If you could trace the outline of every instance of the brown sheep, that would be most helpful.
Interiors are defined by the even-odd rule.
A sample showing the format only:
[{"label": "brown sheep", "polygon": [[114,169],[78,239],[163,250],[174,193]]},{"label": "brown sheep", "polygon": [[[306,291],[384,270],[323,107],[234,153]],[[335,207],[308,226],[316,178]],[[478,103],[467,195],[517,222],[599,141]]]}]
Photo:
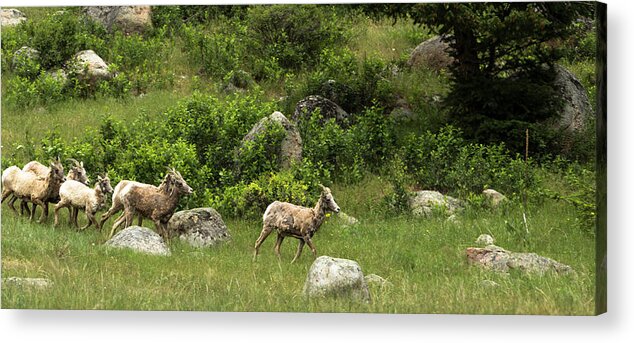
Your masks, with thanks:
[{"label": "brown sheep", "polygon": [[130,186],[126,191],[121,194],[124,210],[124,215],[115,222],[109,237],[112,237],[116,229],[124,223],[124,228],[131,225],[134,215],[138,214],[154,221],[158,233],[166,240],[169,238],[167,230],[167,223],[173,214],[181,195],[191,194],[194,191],[187,184],[179,172],[171,169],[165,177],[163,183],[156,189],[134,185]]},{"label": "brown sheep", "polygon": [[316,250],[312,240],[313,235],[317,232],[323,222],[328,211],[340,212],[340,208],[335,201],[329,188],[320,185],[322,191],[319,199],[314,208],[308,208],[284,202],[275,201],[268,206],[263,216],[263,228],[261,233],[255,244],[254,259],[256,259],[260,246],[273,230],[277,230],[277,240],[275,244],[275,252],[280,259],[280,247],[285,237],[289,236],[299,239],[299,244],[296,254],[291,263],[295,262],[301,254],[304,244],[308,244],[315,258],[316,256]]}]

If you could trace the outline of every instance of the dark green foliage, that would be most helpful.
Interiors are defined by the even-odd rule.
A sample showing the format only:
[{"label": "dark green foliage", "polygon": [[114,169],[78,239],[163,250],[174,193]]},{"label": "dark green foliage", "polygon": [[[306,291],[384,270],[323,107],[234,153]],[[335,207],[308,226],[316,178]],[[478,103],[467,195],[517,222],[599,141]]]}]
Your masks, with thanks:
[{"label": "dark green foliage", "polygon": [[261,133],[256,135],[252,140],[245,140],[238,149],[236,159],[237,175],[240,180],[248,182],[265,173],[276,171],[280,163],[279,159],[281,148],[281,143],[286,135],[286,131],[282,125],[276,122],[268,121],[265,125],[265,127]]},{"label": "dark green foliage", "polygon": [[346,49],[324,49],[319,58],[319,63],[314,71],[309,74],[306,84],[296,90],[302,98],[309,95],[321,95],[336,103],[349,113],[361,112],[365,108],[377,104],[386,108],[393,106],[395,99],[393,93],[394,88],[390,81],[389,69],[387,64],[379,58],[367,57],[361,60],[357,59],[351,51]]},{"label": "dark green foliage", "polygon": [[324,48],[340,45],[346,40],[345,31],[334,13],[329,6],[311,5],[272,5],[270,6],[251,6],[248,10],[246,20],[249,26],[249,34],[252,35],[251,48],[255,54],[266,59],[274,57],[282,68],[299,69],[304,66],[314,64]]},{"label": "dark green foliage", "polygon": [[[453,121],[464,130],[467,137],[486,143],[491,143],[493,137],[502,137],[504,142],[514,142],[514,131],[528,128],[533,123],[557,116],[562,104],[552,83],[554,79],[553,65],[561,55],[560,50],[550,41],[567,37],[572,34],[571,23],[581,15],[592,11],[591,4],[558,2],[554,3],[486,3],[430,4],[415,5],[411,14],[417,22],[436,27],[441,35],[450,35],[451,54],[458,61],[450,67],[453,84],[446,101]],[[511,151],[521,152],[522,145],[508,144]],[[510,129],[511,136],[505,133]]]},{"label": "dark green foliage", "polygon": [[466,195],[472,193],[478,193],[487,188],[493,188],[508,196],[516,196],[524,191],[535,187],[534,173],[531,161],[526,162],[519,156],[511,157],[504,144],[494,145],[485,145],[465,142],[457,129],[447,126],[436,134],[428,132],[419,136],[411,135],[404,145],[403,150],[404,162],[413,176],[415,181],[420,188],[461,195]]}]

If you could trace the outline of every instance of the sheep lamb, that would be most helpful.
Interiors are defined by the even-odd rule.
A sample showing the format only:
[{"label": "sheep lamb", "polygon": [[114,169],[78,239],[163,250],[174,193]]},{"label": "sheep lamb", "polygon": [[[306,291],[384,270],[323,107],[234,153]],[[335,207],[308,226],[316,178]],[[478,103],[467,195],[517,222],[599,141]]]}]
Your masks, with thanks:
[{"label": "sheep lamb", "polygon": [[61,208],[68,207],[75,209],[70,216],[70,222],[79,227],[77,220],[77,213],[79,209],[84,209],[88,220],[87,224],[80,230],[88,228],[91,224],[95,224],[95,227],[99,228],[99,224],[95,217],[96,212],[103,207],[105,200],[105,195],[113,192],[107,173],[104,177],[98,176],[97,181],[92,189],[79,181],[69,180],[62,184],[59,191],[60,200],[54,210],[55,218],[54,225],[57,226],[59,222],[58,212]]},{"label": "sheep lamb", "polygon": [[332,211],[336,213],[340,213],[340,208],[335,201],[329,188],[321,185],[322,191],[319,199],[314,208],[308,208],[284,202],[275,201],[268,206],[263,216],[263,228],[261,233],[255,244],[255,249],[253,258],[254,262],[257,257],[260,246],[273,230],[277,230],[277,240],[275,244],[275,252],[280,259],[280,247],[285,237],[291,236],[300,240],[296,254],[291,263],[295,262],[301,254],[304,244],[308,244],[315,258],[316,256],[316,250],[312,240],[313,235],[318,231],[324,220],[327,212]]},{"label": "sheep lamb", "polygon": [[126,187],[125,191],[120,194],[124,209],[124,215],[117,220],[114,224],[109,237],[112,237],[117,228],[123,224],[124,228],[131,225],[134,215],[138,214],[155,222],[157,232],[167,241],[169,237],[167,230],[167,223],[173,214],[181,195],[187,195],[193,192],[192,188],[188,186],[180,173],[172,168],[165,177],[161,185],[156,189],[148,187],[133,185]]}]

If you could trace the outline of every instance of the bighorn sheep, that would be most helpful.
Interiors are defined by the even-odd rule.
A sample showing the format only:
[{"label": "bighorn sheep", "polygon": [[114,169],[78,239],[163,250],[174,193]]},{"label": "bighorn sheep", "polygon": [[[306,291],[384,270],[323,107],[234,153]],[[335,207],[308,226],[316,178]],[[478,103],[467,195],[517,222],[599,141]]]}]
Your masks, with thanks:
[{"label": "bighorn sheep", "polygon": [[9,201],[9,206],[14,212],[18,213],[13,204],[17,198],[26,199],[33,203],[33,210],[30,214],[30,220],[32,220],[35,213],[36,206],[39,205],[43,207],[42,213],[38,222],[42,222],[47,217],[48,211],[48,204],[47,200],[55,189],[59,189],[60,185],[66,179],[63,173],[63,167],[58,159],[50,163],[51,165],[49,172],[45,177],[40,177],[30,172],[25,172],[15,166],[11,166],[4,171],[2,178],[3,187],[2,194],[2,203],[11,194],[17,196]]},{"label": "bighorn sheep", "polygon": [[124,228],[131,225],[135,213],[154,221],[158,233],[166,240],[168,239],[167,224],[173,213],[177,205],[181,195],[191,194],[194,191],[187,184],[180,174],[172,168],[165,177],[161,185],[157,188],[153,188],[134,185],[125,188],[125,192],[121,192],[120,195],[124,209],[124,215],[117,220],[114,224],[109,237],[112,237],[116,229],[124,223]]},{"label": "bighorn sheep", "polygon": [[59,221],[58,212],[61,208],[68,207],[75,209],[70,215],[70,222],[79,227],[77,220],[77,211],[81,208],[85,209],[88,222],[85,226],[80,229],[84,230],[92,224],[99,228],[99,224],[95,217],[96,212],[105,204],[105,194],[113,192],[107,173],[104,177],[98,176],[94,188],[90,188],[81,182],[73,180],[69,180],[63,183],[59,190],[60,200],[54,210],[55,218],[54,225],[57,226]]},{"label": "bighorn sheep", "polygon": [[[157,191],[159,187],[134,181],[126,180],[121,180],[115,187],[112,196],[112,204],[110,208],[106,213],[102,214],[98,227],[100,231],[102,229],[103,223],[111,217],[115,213],[123,209],[123,205],[122,194],[126,194],[129,188],[133,186],[138,187],[147,187],[153,189]],[[142,226],[143,219],[142,215],[138,215],[138,226]],[[122,213],[121,216],[116,219],[115,222],[124,217],[124,213]]]},{"label": "bighorn sheep", "polygon": [[259,248],[264,241],[274,229],[277,230],[277,240],[275,244],[275,252],[280,259],[280,247],[285,237],[290,236],[299,239],[299,244],[296,254],[291,263],[295,262],[301,254],[304,244],[308,244],[314,256],[316,257],[316,249],[311,239],[320,227],[323,222],[327,211],[340,212],[340,208],[335,201],[329,188],[321,185],[322,191],[319,200],[314,208],[308,208],[284,202],[275,201],[268,206],[263,216],[263,229],[258,239],[256,240],[253,261],[257,258]]},{"label": "bighorn sheep", "polygon": [[[89,181],[83,163],[71,158],[66,159],[74,163],[66,176],[67,180],[75,180],[87,185]],[[22,168],[23,171],[31,172],[40,177],[45,177],[49,172],[49,168],[42,164],[36,161],[31,161]],[[47,202],[59,202],[59,189],[53,189],[53,191]],[[25,200],[22,200],[20,206],[21,207],[20,214],[23,214],[25,210],[29,216],[30,215],[30,211]],[[72,210],[73,216],[77,217],[77,211],[73,208]]]}]

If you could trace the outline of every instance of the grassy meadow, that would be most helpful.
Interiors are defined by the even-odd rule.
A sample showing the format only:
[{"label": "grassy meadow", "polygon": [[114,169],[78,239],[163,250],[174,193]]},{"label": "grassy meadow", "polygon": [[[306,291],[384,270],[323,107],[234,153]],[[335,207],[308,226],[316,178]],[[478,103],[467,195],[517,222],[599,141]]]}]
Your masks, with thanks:
[{"label": "grassy meadow", "polygon": [[[274,234],[265,241],[256,262],[252,262],[253,246],[262,228],[260,216],[237,216],[221,212],[233,240],[215,248],[196,249],[174,238],[170,243],[171,257],[149,256],[103,246],[115,218],[105,223],[101,233],[93,227],[81,232],[68,225],[68,210],[61,210],[61,225],[54,229],[52,205],[46,222],[40,225],[12,212],[5,202],[1,208],[1,278],[16,277],[48,278],[54,284],[45,290],[3,285],[1,292],[1,308],[20,309],[130,310],[410,313],[593,315],[595,310],[595,239],[591,231],[578,228],[583,219],[577,189],[592,188],[592,173],[573,174],[588,166],[572,162],[553,172],[556,164],[535,166],[538,187],[558,193],[556,198],[535,190],[525,209],[519,193],[507,194],[512,201],[496,210],[483,205],[480,193],[465,196],[466,207],[453,222],[440,212],[424,219],[386,209],[386,197],[394,192],[394,172],[388,169],[396,152],[406,137],[437,131],[447,123],[447,114],[437,101],[449,92],[450,82],[446,72],[404,67],[410,52],[421,42],[432,36],[431,31],[408,20],[373,20],[359,15],[347,20],[347,39],[341,51],[326,47],[315,65],[295,69],[277,66],[277,59],[266,60],[263,67],[253,61],[252,74],[276,71],[279,77],[257,79],[258,86],[231,95],[223,91],[224,79],[205,68],[188,47],[186,32],[193,32],[221,47],[223,40],[211,35],[243,23],[214,21],[172,34],[154,33],[149,37],[160,42],[160,72],[143,74],[149,63],[135,65],[122,59],[120,67],[141,92],[129,89],[125,96],[108,96],[98,93],[85,97],[72,96],[53,102],[40,101],[25,107],[8,95],[19,76],[13,70],[2,68],[2,169],[34,159],[46,160],[59,151],[76,152],[69,147],[79,141],[89,146],[80,151],[89,157],[104,157],[113,151],[134,158],[135,149],[151,152],[119,169],[99,164],[117,178],[129,178],[121,170],[135,171],[152,156],[159,158],[168,154],[154,147],[183,148],[167,161],[185,169],[198,183],[196,206],[211,206],[217,198],[244,195],[239,187],[248,188],[278,171],[265,170],[251,180],[230,180],[225,169],[212,170],[214,155],[197,156],[196,143],[170,140],[172,127],[160,126],[167,114],[196,112],[187,106],[233,106],[226,113],[252,110],[247,106],[263,103],[290,116],[298,100],[314,89],[315,82],[339,70],[358,98],[375,91],[363,108],[374,108],[385,87],[392,97],[405,98],[412,111],[412,118],[382,122],[388,129],[376,132],[368,119],[358,132],[376,133],[372,141],[389,142],[393,149],[378,157],[370,154],[367,163],[355,151],[337,150],[347,160],[326,172],[317,169],[318,161],[307,161],[293,181],[301,186],[280,189],[308,193],[311,179],[328,185],[342,211],[360,220],[358,225],[346,226],[336,215],[330,216],[313,238],[318,254],[358,261],[365,275],[376,274],[390,282],[385,286],[370,285],[371,302],[366,304],[343,299],[305,299],[301,290],[314,257],[307,248],[295,264],[290,264],[298,243],[290,237],[283,242],[281,261],[273,253]],[[514,252],[533,252],[571,266],[575,275],[528,275],[518,272],[500,274],[468,264],[465,253],[481,233],[493,235],[497,245]],[[593,61],[567,60],[565,65],[579,76],[586,86],[592,81]],[[23,8],[33,21],[44,21],[58,8]],[[363,135],[353,136],[356,129],[333,130],[340,142],[363,143]],[[96,142],[107,120],[118,122],[114,136]],[[164,164],[153,174],[144,170],[136,180],[151,183],[164,174]],[[412,180],[415,170],[401,179],[407,190],[421,190],[421,186]],[[201,161],[212,161],[203,167],[214,177],[206,179],[190,166]],[[232,134],[240,140],[254,123],[227,123],[243,131]],[[524,234],[510,228],[523,228],[523,212],[527,219],[529,232]],[[195,101],[200,94],[216,97],[218,102]],[[102,148],[105,142],[139,144],[127,150],[125,144]],[[465,177],[477,178],[477,167],[469,166]],[[61,140],[53,146],[45,139],[53,133]],[[177,160],[181,151],[187,151],[189,160]],[[220,130],[211,132],[224,139],[230,135]],[[89,170],[92,181],[103,170]],[[255,98],[243,106],[236,98]],[[321,149],[329,153],[337,144],[325,145]],[[484,280],[495,281],[498,287],[482,285]],[[86,222],[85,214],[79,213],[80,226]],[[188,198],[179,208],[192,207]],[[158,79],[144,85],[143,77]],[[154,61],[152,48],[145,61]],[[216,147],[217,153],[234,147]],[[152,127],[157,131],[133,131]],[[147,218],[144,226],[155,227]],[[444,145],[435,151],[442,155]],[[399,73],[384,72],[399,68]],[[213,107],[210,113],[222,112]],[[126,126],[133,134],[124,133]]]},{"label": "grassy meadow", "polygon": [[[361,224],[347,228],[333,215],[314,238],[318,254],[357,260],[365,275],[378,274],[392,284],[384,287],[370,285],[372,303],[362,304],[346,300],[306,300],[302,295],[302,288],[313,258],[307,249],[295,264],[289,264],[297,245],[296,239],[286,239],[282,246],[282,260],[278,261],[273,251],[274,237],[266,240],[256,262],[252,262],[253,245],[261,229],[261,221],[232,219],[225,220],[233,239],[229,244],[210,249],[195,249],[177,240],[171,240],[172,257],[147,256],[103,246],[109,221],[101,233],[91,227],[82,233],[67,225],[67,213],[63,210],[60,228],[52,228],[52,217],[43,226],[15,216],[4,204],[2,220],[2,274],[4,278],[12,276],[49,278],[54,284],[50,289],[35,290],[4,287],[2,293],[2,308],[153,310],[347,312],[591,315],[594,310],[594,241],[582,232],[569,232],[570,219],[574,214],[570,207],[548,201],[528,214],[530,234],[527,244],[506,230],[505,220],[521,220],[521,208],[511,204],[507,209],[467,211],[460,215],[458,223],[448,223],[442,216],[424,219],[401,217],[386,219],[372,210],[384,187],[378,178],[370,177],[354,187],[333,186],[333,194],[343,210],[359,219]],[[484,270],[467,264],[465,251],[481,233],[488,233],[497,238],[496,244],[513,251],[532,251],[570,265],[577,271],[576,276],[532,276],[514,272],[506,275]],[[500,286],[492,288],[480,284],[484,280],[496,281]]]}]

